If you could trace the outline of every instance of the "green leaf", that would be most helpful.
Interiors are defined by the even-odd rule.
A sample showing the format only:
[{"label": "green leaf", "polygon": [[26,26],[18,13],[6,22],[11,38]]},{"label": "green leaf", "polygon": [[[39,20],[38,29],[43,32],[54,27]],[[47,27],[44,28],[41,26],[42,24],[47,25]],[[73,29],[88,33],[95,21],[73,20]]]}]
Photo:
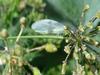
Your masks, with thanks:
[{"label": "green leaf", "polygon": [[96,12],[100,10],[100,3],[99,5],[100,1],[100,0],[47,0],[47,1],[56,12],[56,13],[60,14],[61,17],[64,17],[62,18],[71,23],[72,21],[72,24],[79,24],[80,17],[82,13],[82,11],[85,5],[88,4],[89,4],[89,8],[90,7],[86,14],[84,19],[84,23],[87,23],[96,13]]},{"label": "green leaf", "polygon": [[47,0],[48,3],[52,6],[54,10],[58,13],[65,19],[66,19],[66,22],[68,20],[76,24],[78,24],[79,19],[82,11],[83,3],[84,0]]},{"label": "green leaf", "polygon": [[85,0],[85,4],[89,4],[89,8],[90,7],[85,16],[85,23],[87,23],[94,15],[95,17],[95,15],[99,10],[100,12],[100,0]]}]

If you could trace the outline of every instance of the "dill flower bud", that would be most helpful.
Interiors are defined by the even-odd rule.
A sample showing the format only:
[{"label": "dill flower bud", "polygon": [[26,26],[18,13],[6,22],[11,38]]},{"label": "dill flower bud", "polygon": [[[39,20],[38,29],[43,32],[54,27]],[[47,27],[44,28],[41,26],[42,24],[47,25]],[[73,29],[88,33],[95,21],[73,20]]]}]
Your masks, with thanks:
[{"label": "dill flower bud", "polygon": [[6,29],[2,29],[2,32],[1,30],[0,34],[2,38],[7,38],[8,37],[8,33]]},{"label": "dill flower bud", "polygon": [[64,50],[68,55],[70,52],[70,46],[68,44],[67,46],[65,46]]},{"label": "dill flower bud", "polygon": [[85,50],[87,49],[86,45],[82,45],[81,47],[84,51]]},{"label": "dill flower bud", "polygon": [[51,43],[49,43],[45,45],[45,50],[50,53],[56,52],[57,51],[57,47],[53,44]]},{"label": "dill flower bud", "polygon": [[90,41],[90,38],[86,36],[85,39],[86,41]]},{"label": "dill flower bud", "polygon": [[79,27],[79,30],[82,32],[84,32],[84,28],[81,24]]},{"label": "dill flower bud", "polygon": [[96,13],[96,18],[100,19],[100,11]]},{"label": "dill flower bud", "polygon": [[91,55],[86,51],[83,51],[83,55],[84,54],[86,59],[90,60],[91,59]]},{"label": "dill flower bud", "polygon": [[19,3],[18,8],[19,11],[23,11],[21,10],[25,9],[26,5],[26,1],[25,0],[21,0]]},{"label": "dill flower bud", "polygon": [[14,58],[11,59],[11,64],[17,64],[17,60]]},{"label": "dill flower bud", "polygon": [[93,39],[90,40],[91,44],[92,44],[96,46],[100,43],[99,42]]},{"label": "dill flower bud", "polygon": [[96,57],[92,52],[91,54],[91,60],[95,60],[96,58]]},{"label": "dill flower bud", "polygon": [[100,32],[100,26],[97,26],[97,28]]},{"label": "dill flower bud", "polygon": [[87,25],[88,28],[92,29],[93,27],[92,21],[91,23],[90,21]]},{"label": "dill flower bud", "polygon": [[21,17],[20,20],[20,25],[23,27],[25,27],[26,23],[26,18],[25,17]]},{"label": "dill flower bud", "polygon": [[87,3],[84,7],[83,12],[85,12],[90,8],[88,4]]}]

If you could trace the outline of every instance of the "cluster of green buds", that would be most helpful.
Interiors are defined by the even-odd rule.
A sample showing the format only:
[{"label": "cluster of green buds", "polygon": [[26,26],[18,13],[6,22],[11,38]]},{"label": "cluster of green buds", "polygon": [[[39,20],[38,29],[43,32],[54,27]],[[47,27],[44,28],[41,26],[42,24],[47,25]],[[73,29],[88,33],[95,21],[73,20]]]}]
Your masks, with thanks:
[{"label": "cluster of green buds", "polygon": [[95,16],[96,17],[94,17],[85,25],[81,25],[80,23],[78,30],[79,28],[79,33],[82,33],[80,35],[81,39],[90,43],[93,45],[98,46],[99,44],[99,42],[98,41],[93,39],[94,36],[98,34],[100,34],[100,26],[98,25],[95,26],[94,23],[96,19],[100,19],[100,12],[97,12]]},{"label": "cluster of green buds", "polygon": [[31,13],[30,11],[27,17],[28,20],[31,21],[36,21],[42,19],[46,17],[43,13],[44,9],[46,5],[46,2],[45,4],[43,0],[19,0],[18,9],[20,12],[26,11],[26,9],[29,10],[31,10]]},{"label": "cluster of green buds", "polygon": [[29,5],[37,10],[40,9],[38,10],[43,11],[45,6],[47,5],[42,1],[44,0],[21,0],[19,1],[18,10],[20,11],[24,10],[27,6],[28,5]]},{"label": "cluster of green buds", "polygon": [[[100,12],[97,12],[95,16],[85,25],[84,26],[81,22],[77,30],[73,32],[74,31],[71,31],[68,27],[66,28],[65,26],[65,36],[66,44],[64,48],[64,52],[65,51],[67,55],[66,59],[65,60],[67,65],[67,60],[70,55],[72,55],[73,59],[75,59],[79,64],[79,61],[81,61],[83,57],[83,60],[86,59],[90,61],[91,59],[91,61],[95,61],[96,59],[96,55],[95,51],[93,52],[90,46],[90,45],[93,46],[97,47],[98,49],[100,46],[100,42],[94,39],[93,37],[98,34],[100,34],[100,27],[99,25],[95,26],[94,23],[96,19],[100,19]],[[73,75],[85,75],[84,73],[80,73],[85,71],[83,70],[85,69],[81,67],[79,67],[82,65],[77,65],[79,70],[78,71],[77,73],[77,71],[73,72]],[[89,5],[86,5],[83,11],[83,13],[81,17],[82,17],[84,16],[86,11],[89,9]],[[83,69],[82,70],[83,71],[79,72],[80,69],[81,71],[81,68]],[[79,55],[83,54],[82,55],[82,56]],[[65,64],[64,62],[63,64]]]},{"label": "cluster of green buds", "polygon": [[32,6],[37,10],[43,11],[45,6],[47,5],[42,1],[44,0],[28,0],[27,3],[28,3]]},{"label": "cluster of green buds", "polygon": [[[66,28],[65,30],[65,32],[66,30],[65,35],[69,35],[65,37],[67,38],[65,39],[67,44],[67,47],[66,45],[64,51],[68,54],[69,54],[71,50],[71,46],[72,48],[74,45],[76,52],[77,50],[77,53],[81,51],[83,51],[87,50],[87,45],[84,44],[84,42],[88,42],[88,43],[97,47],[99,47],[100,43],[91,37],[95,35],[93,34],[97,35],[95,34],[98,33],[96,34],[100,33],[99,28],[99,26],[94,27],[93,24],[92,20],[91,22],[90,20],[85,27],[85,25],[79,25],[79,27],[77,31],[75,32],[74,33]],[[98,30],[96,32],[96,33],[94,33],[92,32],[97,29],[98,28]],[[77,45],[79,48],[80,49],[77,48],[76,50],[76,45],[75,44],[77,44]],[[74,55],[76,56],[75,53]],[[70,40],[69,38],[70,36]]]},{"label": "cluster of green buds", "polygon": [[[6,50],[2,52],[1,50],[0,53],[0,65],[8,64],[7,65],[7,67],[8,68],[7,73],[9,74],[3,73],[3,75],[11,75],[12,74],[13,75],[13,71],[14,73],[15,71],[22,72],[19,70],[23,69],[23,67],[22,69],[23,65],[25,65],[25,62],[23,57],[25,53],[26,55],[26,51],[22,46],[18,45],[20,44],[18,43],[24,29],[26,25],[26,18],[25,17],[21,17],[19,21],[20,25],[20,30],[18,35],[16,41],[15,45],[12,47],[10,47],[8,42],[7,42],[9,39],[7,29],[2,29],[0,33],[0,36],[4,39],[4,43],[6,47],[7,45],[8,51],[6,51]],[[8,66],[8,65],[12,65],[10,66]],[[6,70],[6,67],[5,68]]]}]

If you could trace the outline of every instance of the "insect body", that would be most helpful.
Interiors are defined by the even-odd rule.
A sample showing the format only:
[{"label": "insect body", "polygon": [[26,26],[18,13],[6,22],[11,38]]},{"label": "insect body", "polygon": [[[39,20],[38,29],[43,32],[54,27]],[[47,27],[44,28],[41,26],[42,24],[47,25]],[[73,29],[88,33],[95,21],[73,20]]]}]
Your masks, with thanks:
[{"label": "insect body", "polygon": [[64,25],[54,20],[48,19],[44,19],[39,21],[38,21],[32,24],[32,29],[36,32],[43,34],[62,34],[64,31]]}]

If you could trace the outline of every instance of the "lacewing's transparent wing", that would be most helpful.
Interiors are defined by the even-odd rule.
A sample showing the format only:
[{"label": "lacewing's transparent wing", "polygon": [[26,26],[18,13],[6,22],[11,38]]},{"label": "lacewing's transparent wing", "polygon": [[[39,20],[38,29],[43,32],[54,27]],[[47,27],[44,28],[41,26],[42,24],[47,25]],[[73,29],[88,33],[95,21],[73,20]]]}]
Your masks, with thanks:
[{"label": "lacewing's transparent wing", "polygon": [[62,34],[64,31],[64,25],[54,20],[46,19],[42,19],[44,20],[36,21],[36,22],[32,24],[32,29],[36,32],[43,34]]}]

